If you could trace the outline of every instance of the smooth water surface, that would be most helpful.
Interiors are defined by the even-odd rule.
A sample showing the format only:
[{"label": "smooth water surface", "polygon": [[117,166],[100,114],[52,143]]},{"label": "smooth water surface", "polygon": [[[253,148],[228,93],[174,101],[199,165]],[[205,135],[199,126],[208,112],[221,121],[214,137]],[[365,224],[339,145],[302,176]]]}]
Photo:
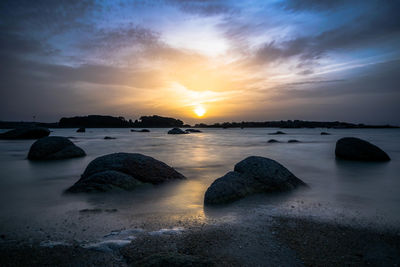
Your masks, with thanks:
[{"label": "smooth water surface", "polygon": [[[151,129],[150,133],[131,132],[127,129],[87,129],[86,133],[75,133],[76,129],[52,129],[51,136],[66,136],[86,151],[87,156],[83,158],[44,162],[30,162],[26,157],[33,140],[0,140],[0,232],[16,238],[39,237],[78,237],[90,238],[100,232],[105,233],[115,229],[144,226],[144,222],[177,215],[211,217],[218,213],[240,214],[240,210],[263,212],[273,215],[286,214],[300,216],[311,216],[324,220],[336,220],[342,217],[347,219],[396,226],[400,224],[400,129],[324,129],[332,134],[320,136],[321,129],[291,129],[251,128],[245,129],[202,129],[203,133],[195,133],[184,135],[167,135],[168,129]],[[99,156],[115,152],[134,152],[151,156],[166,163],[185,175],[189,179],[156,186],[149,185],[132,192],[120,192],[101,194],[89,194],[67,195],[62,192],[77,181],[89,162]],[[217,178],[232,170],[235,163],[251,155],[269,157],[279,162],[308,184],[310,188],[289,193],[273,195],[259,195],[239,201],[217,211],[203,208],[203,197],[208,186]],[[377,145],[387,152],[393,160],[385,163],[369,163],[338,160],[334,156],[335,141],[344,136],[360,137]],[[287,135],[268,135],[278,130],[285,131]],[[268,139],[277,139],[281,143],[268,143]],[[301,143],[286,143],[291,139],[297,139]],[[104,136],[113,136],[115,140],[104,140]],[[85,208],[93,211],[84,213]]]}]

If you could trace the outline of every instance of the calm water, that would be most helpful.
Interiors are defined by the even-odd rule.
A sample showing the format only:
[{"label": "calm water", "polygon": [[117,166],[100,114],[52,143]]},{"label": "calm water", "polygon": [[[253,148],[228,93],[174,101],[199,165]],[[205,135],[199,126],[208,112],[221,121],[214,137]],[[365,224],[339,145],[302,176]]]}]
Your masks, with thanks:
[{"label": "calm water", "polygon": [[[186,217],[196,217],[204,219],[222,214],[227,217],[236,217],[243,210],[279,215],[312,216],[322,220],[353,220],[373,224],[400,226],[400,129],[332,129],[328,131],[333,135],[320,136],[321,129],[283,129],[289,134],[272,136],[267,134],[280,129],[204,129],[203,133],[184,135],[166,135],[167,129],[151,129],[151,133],[131,133],[129,129],[87,129],[87,133],[76,133],[74,129],[53,129],[51,135],[73,137],[72,141],[86,151],[88,156],[76,159],[47,162],[31,162],[25,159],[33,141],[10,141],[0,140],[0,232],[15,238],[78,238],[89,238],[99,233],[103,234],[112,230],[139,226],[146,227],[145,222]],[[158,186],[149,186],[130,192],[88,195],[64,195],[63,191],[75,182],[90,161],[99,156],[115,152],[132,152],[145,154],[165,162],[185,175],[189,179]],[[260,194],[216,210],[203,210],[203,195],[210,183],[233,168],[234,164],[250,155],[257,155],[272,158],[285,166],[297,176],[310,185],[310,189],[270,196]],[[393,160],[387,163],[366,163],[339,161],[334,158],[335,141],[344,136],[360,137],[382,147]],[[103,212],[83,213],[81,209],[102,209]],[[271,137],[284,143],[266,143]],[[285,143],[290,139],[298,139],[301,143]],[[116,140],[103,140],[104,136],[114,136]],[[105,209],[117,209],[117,212],[106,212]]]}]

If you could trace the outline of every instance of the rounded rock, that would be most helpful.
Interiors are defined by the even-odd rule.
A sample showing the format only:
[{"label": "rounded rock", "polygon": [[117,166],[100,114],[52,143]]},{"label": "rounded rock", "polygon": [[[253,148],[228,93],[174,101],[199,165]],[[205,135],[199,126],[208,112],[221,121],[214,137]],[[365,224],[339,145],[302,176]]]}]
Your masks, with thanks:
[{"label": "rounded rock", "polygon": [[66,137],[53,136],[49,137],[45,137],[40,139],[33,143],[29,151],[28,156],[28,160],[55,160],[72,158],[85,156],[86,154],[82,149],[78,147]]},{"label": "rounded rock", "polygon": [[364,140],[358,138],[352,137],[346,137],[338,140],[336,144],[335,153],[336,157],[343,159],[349,160],[362,161],[390,161],[390,157],[380,148]]}]

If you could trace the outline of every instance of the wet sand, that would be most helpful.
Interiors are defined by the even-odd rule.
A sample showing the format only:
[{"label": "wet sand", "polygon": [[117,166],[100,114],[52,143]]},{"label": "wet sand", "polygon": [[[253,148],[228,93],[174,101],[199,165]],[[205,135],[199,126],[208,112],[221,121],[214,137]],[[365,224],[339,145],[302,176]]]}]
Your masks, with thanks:
[{"label": "wet sand", "polygon": [[114,248],[107,251],[85,248],[80,244],[56,245],[52,247],[44,247],[37,243],[30,244],[22,242],[11,241],[3,236],[0,245],[0,266],[7,266],[169,266],[349,266],[400,266],[400,231],[394,230],[357,227],[329,222],[321,222],[310,219],[298,218],[262,216],[258,216],[237,221],[227,222],[207,221],[194,218],[180,221],[178,231],[148,231],[138,232],[135,237],[128,245],[118,248]]}]

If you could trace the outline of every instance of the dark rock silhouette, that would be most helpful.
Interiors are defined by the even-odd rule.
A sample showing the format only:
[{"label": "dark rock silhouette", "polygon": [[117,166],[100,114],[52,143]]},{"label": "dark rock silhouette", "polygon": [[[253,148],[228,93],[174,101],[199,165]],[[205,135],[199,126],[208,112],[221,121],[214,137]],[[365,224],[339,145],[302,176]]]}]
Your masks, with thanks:
[{"label": "dark rock silhouette", "polygon": [[239,199],[251,194],[263,192],[268,193],[268,192],[285,191],[292,190],[300,186],[306,186],[306,184],[294,175],[286,168],[274,160],[262,157],[251,156],[236,164],[233,172],[229,172],[222,177],[215,180],[206,191],[205,196],[204,203],[208,205],[228,203]]},{"label": "dark rock silhouette", "polygon": [[269,133],[269,135],[280,135],[287,134],[281,131],[277,131],[274,133]]},{"label": "dark rock silhouette", "polygon": [[168,134],[188,134],[188,132],[184,131],[179,128],[174,128],[170,130],[169,129]]},{"label": "dark rock silhouette", "polygon": [[131,132],[137,132],[146,133],[151,131],[147,129],[145,129],[137,130],[133,129],[131,129]]},{"label": "dark rock silhouette", "polygon": [[268,140],[268,143],[278,143],[279,141],[275,139],[272,139]]},{"label": "dark rock silhouette", "polygon": [[81,132],[86,132],[86,129],[82,127],[76,130],[78,131],[75,132],[83,133]]},{"label": "dark rock silhouette", "polygon": [[67,118],[61,118],[59,122],[59,127],[66,128],[81,128],[79,127],[88,128],[118,128],[133,127],[133,121],[128,121],[123,117],[117,117],[98,115],[90,115],[88,116],[82,116]]},{"label": "dark rock silhouette", "polygon": [[168,181],[179,179],[186,179],[184,176],[166,164],[151,157],[136,153],[115,153],[102,156],[97,158],[91,162],[89,164],[81,176],[80,180],[67,190],[69,192],[80,192],[103,191],[108,191],[114,188],[117,188],[125,190],[131,190],[142,183],[158,184]]},{"label": "dark rock silhouette", "polygon": [[292,140],[288,140],[288,143],[298,143],[301,142],[295,139],[290,139]]},{"label": "dark rock silhouette", "polygon": [[380,148],[364,140],[358,138],[350,137],[346,137],[338,140],[336,144],[335,153],[338,158],[349,160],[364,161],[390,161],[390,157]]},{"label": "dark rock silhouette", "polygon": [[184,125],[183,121],[182,121],[178,119],[171,118],[154,115],[152,116],[142,116],[139,121],[135,121],[134,123],[134,127],[150,127],[148,128],[155,127],[183,127]]},{"label": "dark rock silhouette", "polygon": [[49,129],[41,127],[29,127],[27,128],[19,128],[3,133],[0,134],[0,139],[37,139],[45,137],[49,135],[50,133]]},{"label": "dark rock silhouette", "polygon": [[28,154],[28,160],[54,160],[65,159],[69,158],[82,157],[86,155],[86,154],[82,149],[78,147],[66,137],[53,136],[49,137],[45,137],[40,139],[33,143]]},{"label": "dark rock silhouette", "polygon": [[330,133],[325,132],[321,132],[320,135],[330,135]]},{"label": "dark rock silhouette", "polygon": [[122,172],[110,170],[98,172],[83,180],[80,180],[66,191],[73,193],[86,192],[106,192],[115,189],[125,190],[129,191],[134,189],[143,184],[143,183],[131,176]]},{"label": "dark rock silhouette", "polygon": [[200,133],[203,131],[196,129],[190,129],[192,128],[184,130],[187,132],[194,133]]},{"label": "dark rock silhouette", "polygon": [[104,139],[106,140],[110,140],[117,139],[115,137],[105,136]]}]

